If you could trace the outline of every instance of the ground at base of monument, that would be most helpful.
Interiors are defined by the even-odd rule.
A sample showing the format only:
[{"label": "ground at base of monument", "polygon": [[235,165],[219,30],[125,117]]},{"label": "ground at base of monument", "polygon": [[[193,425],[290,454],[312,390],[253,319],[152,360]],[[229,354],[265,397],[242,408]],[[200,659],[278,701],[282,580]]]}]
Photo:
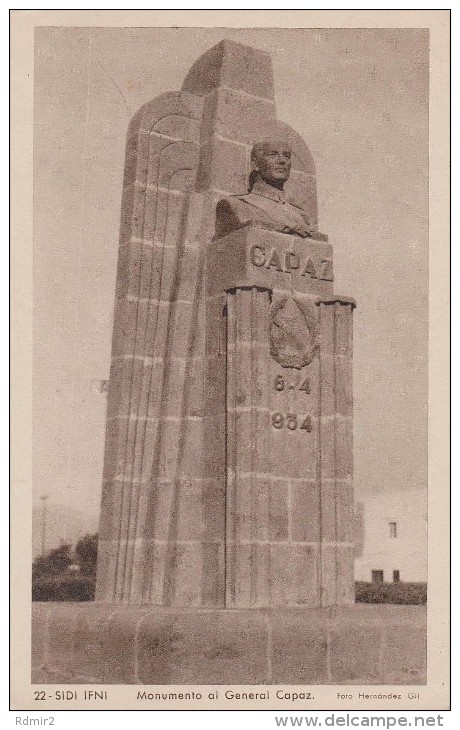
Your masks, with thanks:
[{"label": "ground at base of monument", "polygon": [[32,683],[146,684],[157,685],[192,684],[400,684],[421,685],[426,683],[426,606],[361,605],[332,609],[188,609],[79,603],[34,603],[32,614]]}]

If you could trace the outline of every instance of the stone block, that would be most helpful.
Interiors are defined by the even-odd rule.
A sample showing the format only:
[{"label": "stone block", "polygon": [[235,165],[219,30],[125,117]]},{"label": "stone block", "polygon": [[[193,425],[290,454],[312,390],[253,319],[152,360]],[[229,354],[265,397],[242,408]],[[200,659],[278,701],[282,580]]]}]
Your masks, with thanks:
[{"label": "stone block", "polygon": [[213,478],[205,478],[197,481],[201,488],[201,503],[203,518],[203,536],[207,542],[215,541],[224,542],[225,536],[225,501],[226,497],[225,482],[223,476],[221,479]]},{"label": "stone block", "polygon": [[182,86],[183,91],[201,96],[207,94],[219,86],[225,86],[241,92],[266,99],[274,104],[274,94],[272,65],[270,55],[266,52],[225,39],[210,49],[197,60],[190,69]]},{"label": "stone block", "polygon": [[49,623],[52,610],[54,604],[48,603],[44,603],[32,602],[31,627],[31,666],[37,668],[42,668],[47,663],[47,658],[49,639]]},{"label": "stone block", "polygon": [[200,153],[197,175],[197,190],[202,191],[212,188],[220,191],[220,196],[246,193],[247,187],[247,182],[249,171],[249,158],[248,149],[244,146],[231,141],[220,139],[215,139],[202,145]]},{"label": "stone block", "polygon": [[233,507],[231,515],[229,515],[230,520],[233,525],[233,539],[237,542],[248,541],[256,539],[257,522],[260,515],[255,512],[254,496],[255,484],[257,480],[243,464],[240,472],[237,471],[235,477],[235,484],[233,494]]},{"label": "stone block", "polygon": [[[234,343],[230,341],[229,345],[234,347],[239,363],[241,357],[249,358],[253,347],[254,325],[257,315],[255,309],[255,302],[258,292],[252,288],[248,290],[237,289],[232,300],[228,299],[228,309],[233,305],[235,309],[236,327],[236,338]],[[245,404],[243,400],[238,400],[236,404],[241,405]],[[246,369],[248,362],[243,365],[242,370]]]},{"label": "stone block", "polygon": [[234,399],[230,406],[236,413],[243,413],[249,409],[257,408],[257,400],[263,403],[263,393],[257,394],[257,367],[254,361],[255,348],[253,343],[248,340],[246,341],[247,347],[242,346],[243,342],[244,333],[238,332],[234,351],[229,355],[233,360],[236,376],[235,381]]},{"label": "stone block", "polygon": [[[154,313],[154,305],[148,300],[135,297],[131,297],[125,301],[125,310],[122,322],[123,331],[122,335],[125,340],[123,344],[126,352],[120,353],[124,355],[149,356],[153,355],[150,341],[153,335],[149,332],[152,329],[151,320]],[[125,326],[131,327],[130,333],[126,332]],[[118,355],[117,349],[112,355]]]},{"label": "stone block", "polygon": [[238,683],[257,684],[264,682],[266,645],[265,624],[263,617],[258,615],[243,617],[239,613],[225,612],[201,612],[191,616],[181,613],[166,618],[161,614],[144,620],[139,633],[139,682],[146,684],[223,684],[232,682],[232,678],[239,677]]},{"label": "stone block", "polygon": [[328,639],[327,624],[321,611],[308,611],[308,621],[305,621],[305,614],[296,610],[282,610],[279,615],[279,620],[274,620],[278,614],[274,612],[272,622],[273,627],[272,638],[272,684],[282,684],[287,682],[287,677],[290,684],[303,685],[324,684],[328,683]]},{"label": "stone block", "polygon": [[289,528],[295,508],[293,508],[290,515],[289,511],[290,493],[291,487],[288,480],[271,480],[268,476],[267,481],[270,487],[269,496],[269,538],[270,542],[288,541],[289,537]]},{"label": "stone block", "polygon": [[225,548],[223,540],[217,542],[205,541],[202,546],[202,558],[203,562],[201,588],[201,605],[205,607],[219,607],[223,609],[225,606]]},{"label": "stone block", "polygon": [[[227,353],[227,296],[226,292],[222,292],[214,298],[207,299],[206,317],[207,321],[206,354],[209,362],[215,363],[220,359],[225,360]],[[209,389],[213,387],[212,378],[208,385]]]},{"label": "stone block", "polygon": [[193,417],[204,417],[204,404],[203,399],[204,383],[203,362],[194,358],[177,356],[170,359],[166,380],[168,412],[171,416],[180,416],[181,414]]},{"label": "stone block", "polygon": [[204,429],[204,423],[202,419],[184,419],[178,421],[172,420],[164,421],[162,425],[162,448],[160,457],[159,472],[160,477],[166,479],[202,477],[201,460],[199,456],[203,445]]},{"label": "stone block", "polygon": [[[167,579],[166,566],[167,568],[167,546],[166,542],[161,542],[157,539],[152,539],[147,536],[144,540],[144,563],[139,580],[140,589],[138,592],[142,603],[157,606],[165,605],[166,598],[165,587]],[[147,524],[154,525],[153,521],[150,519]],[[156,531],[152,530],[152,534],[156,535]]]},{"label": "stone block", "polygon": [[[218,354],[217,346],[214,353],[210,351],[204,364],[205,374],[206,378],[202,393],[203,399],[206,404],[206,414],[211,418],[218,418],[224,416],[226,401],[226,378],[227,358],[222,354]],[[217,341],[220,332],[214,332]]]},{"label": "stone block", "polygon": [[[128,234],[124,239],[120,238],[118,249],[118,254],[117,271],[115,293],[115,314],[117,314],[121,302],[127,295],[129,283],[129,278],[128,274],[129,270],[130,242],[132,238]],[[114,317],[114,325],[117,321]]]},{"label": "stone block", "polygon": [[[329,489],[328,483],[336,479],[336,421],[334,415],[322,415],[319,423],[320,433],[320,454],[319,458],[321,471],[321,477],[325,490]],[[321,396],[321,409],[327,397],[322,389]]]},{"label": "stone block", "polygon": [[147,195],[146,183],[138,184],[134,181],[128,185],[123,190],[122,197],[120,227],[120,242],[124,245],[133,238],[142,239],[144,236],[144,224]]},{"label": "stone block", "polygon": [[337,579],[336,575],[337,565],[337,547],[333,539],[329,537],[322,532],[322,541],[319,546],[319,566],[318,566],[320,577],[320,600],[318,605],[329,608],[337,605]]},{"label": "stone block", "polygon": [[149,158],[149,153],[151,140],[149,131],[136,128],[127,135],[125,151],[125,159],[123,189],[134,184],[135,180],[146,181],[147,177]]},{"label": "stone block", "polygon": [[252,470],[252,454],[253,452],[250,437],[251,418],[249,413],[235,411],[229,411],[227,418],[228,436],[228,448],[227,452],[228,456],[227,468],[247,473]]},{"label": "stone block", "polygon": [[202,132],[202,142],[206,142],[214,135],[247,145],[250,150],[253,144],[269,135],[272,130],[275,117],[275,110],[273,104],[267,104],[266,100],[246,96],[227,88],[222,87],[209,94],[205,102],[204,109]]},{"label": "stone block", "polygon": [[[136,338],[136,325],[138,304],[138,300],[132,301],[126,298],[116,300],[115,304],[114,321],[114,327],[112,341],[112,358],[121,357],[134,354],[134,349]],[[110,396],[110,384],[109,386],[109,398]]]},{"label": "stone block", "polygon": [[153,240],[173,249],[177,253],[181,250],[184,243],[183,238],[184,221],[187,215],[190,193],[185,194],[172,186],[181,186],[186,189],[193,188],[192,172],[186,170],[174,173],[164,189],[159,189],[157,193],[157,205],[155,216],[150,219],[151,228],[145,231],[152,236]]},{"label": "stone block", "polygon": [[106,633],[106,641],[111,650],[105,652],[105,657],[104,675],[108,683],[115,684],[128,684],[136,682],[137,640],[138,626],[145,620],[146,610],[138,607],[134,616],[131,608],[121,608],[112,614],[108,622]]},{"label": "stone block", "polygon": [[[305,479],[309,482],[316,477],[316,448],[313,434],[299,427],[302,423],[304,414],[300,413],[285,411],[282,415],[284,419],[284,424],[282,428],[274,428],[272,422],[270,424],[271,438],[270,461],[270,469],[275,475],[295,479]],[[290,416],[297,417],[298,427],[292,432],[287,425]]]},{"label": "stone block", "polygon": [[128,133],[130,135],[141,129],[150,132],[161,127],[168,120],[172,118],[177,117],[187,120],[195,120],[200,121],[202,110],[202,100],[195,95],[181,91],[170,91],[159,95],[142,106],[136,113],[131,120]]},{"label": "stone block", "polygon": [[133,380],[133,392],[131,398],[131,412],[134,418],[139,419],[138,427],[146,437],[153,438],[153,428],[155,424],[154,419],[160,418],[161,404],[161,396],[165,367],[163,359],[147,356],[139,359],[141,366],[138,379]]},{"label": "stone block", "polygon": [[335,355],[335,401],[336,413],[340,416],[348,417],[351,421],[353,414],[353,402],[352,379],[352,360],[346,356],[339,356]]},{"label": "stone block", "polygon": [[172,589],[169,593],[170,597],[170,605],[185,606],[219,606],[223,608],[225,599],[224,592],[225,575],[223,543],[213,541],[207,542],[202,539],[198,542],[178,544],[174,549],[174,555],[173,572],[168,571],[168,581],[171,581]]},{"label": "stone block", "polygon": [[[301,239],[281,233],[246,227],[214,241],[208,248],[207,267],[208,295],[211,296],[238,287],[254,286],[270,290],[277,289],[284,291],[323,296],[327,291],[332,292],[332,280],[320,277],[332,277],[332,250],[329,244],[311,239]],[[331,325],[329,335],[331,358],[333,355],[333,329]],[[330,315],[332,325],[333,311]],[[315,278],[310,274],[314,270]],[[330,262],[326,267],[325,261]]]},{"label": "stone block", "polygon": [[426,640],[423,640],[423,627],[407,625],[395,631],[393,627],[386,628],[385,645],[383,663],[384,681],[388,684],[407,684],[411,685],[426,684]]},{"label": "stone block", "polygon": [[202,456],[203,474],[207,477],[219,479],[224,479],[226,471],[226,455],[227,438],[224,430],[226,422],[225,416],[221,415],[215,416],[211,416],[204,419],[203,424],[204,433],[203,437],[206,448]]},{"label": "stone block", "polygon": [[[113,420],[125,421],[131,414],[136,415],[139,410],[139,400],[141,387],[147,373],[153,364],[147,362],[140,356],[136,357],[128,356],[114,359],[112,362],[109,385],[111,397],[108,399],[107,416],[107,422],[109,423]],[[120,433],[123,427],[122,424],[120,424]]]},{"label": "stone block", "polygon": [[[154,260],[154,268],[149,272],[150,280],[150,285],[147,291],[147,299],[154,303],[159,302],[166,306],[167,303],[172,303],[177,297],[177,285],[180,275],[179,267],[180,255],[180,246],[177,240],[166,242],[167,235],[166,231],[160,231],[160,240],[157,244]],[[164,244],[160,241],[163,237]],[[188,300],[188,296],[184,299]]]},{"label": "stone block", "polygon": [[240,541],[227,544],[227,563],[229,567],[227,571],[227,585],[226,606],[240,608],[255,608],[270,605],[270,545],[266,543],[260,543],[255,540],[248,539],[244,542]]},{"label": "stone block", "polygon": [[350,606],[354,604],[355,600],[354,567],[354,548],[351,540],[348,545],[344,544],[338,544],[336,551],[336,604],[340,606]]},{"label": "stone block", "polygon": [[[341,609],[282,608],[265,610],[249,609],[184,609],[137,606],[118,608],[102,603],[70,604],[40,603],[34,605],[32,614],[34,650],[32,656],[32,676],[42,683],[150,684],[154,685],[205,684],[294,684],[303,685],[326,684],[426,684],[426,608],[421,606],[357,605]],[[209,601],[217,600],[210,592]]]},{"label": "stone block", "polygon": [[250,517],[250,526],[249,539],[257,542],[261,542],[265,543],[269,539],[270,503],[270,487],[268,479],[262,474],[256,472],[252,476],[248,485],[250,497],[249,511]]},{"label": "stone block", "polygon": [[271,606],[298,606],[313,607],[318,605],[318,571],[317,548],[309,545],[289,544],[278,545],[273,543],[270,547],[270,564]]},{"label": "stone block", "polygon": [[202,597],[203,563],[203,544],[199,541],[187,542],[177,539],[171,530],[171,538],[166,547],[165,578],[165,605],[178,606],[200,606]]},{"label": "stone block", "polygon": [[[75,678],[80,674],[79,669],[75,662],[76,638],[76,625],[79,613],[84,611],[85,607],[78,604],[62,604],[54,607],[48,619],[48,626],[49,628],[47,650],[47,665],[51,670],[58,669],[70,677]],[[96,663],[94,669],[94,674],[97,674],[98,668]]]},{"label": "stone block", "polygon": [[133,363],[132,359],[117,357],[112,359],[110,372],[109,385],[109,394],[107,400],[107,421],[111,422],[120,415],[127,412],[129,401],[129,390],[126,386],[127,382],[131,382]]},{"label": "stone block", "polygon": [[381,629],[377,626],[370,626],[348,625],[344,622],[331,626],[330,635],[330,654],[331,682],[341,684],[378,684],[381,680]]},{"label": "stone block", "polygon": [[173,481],[159,478],[151,486],[151,492],[149,520],[152,527],[152,533],[157,541],[164,541],[168,539],[168,534],[170,521],[170,517],[174,509],[173,498]]},{"label": "stone block", "polygon": [[177,509],[178,513],[177,528],[177,538],[182,541],[196,541],[204,538],[203,509],[203,503],[202,484],[200,480],[194,479],[182,479],[178,486],[178,500]]},{"label": "stone block", "polygon": [[[124,664],[122,675],[132,677],[128,670],[129,662],[123,654],[119,655],[117,651],[122,643],[122,632],[115,638],[111,629],[111,622],[116,614],[115,610],[107,611],[107,607],[99,604],[90,612],[80,610],[76,617],[73,662],[78,674],[80,681],[84,678],[103,678],[108,675],[117,676],[117,665]],[[113,659],[110,663],[110,667],[106,667],[107,660],[106,649],[109,645],[113,651]],[[116,644],[111,644],[114,639]]]},{"label": "stone block", "polygon": [[347,479],[351,481],[353,470],[353,444],[352,421],[350,416],[337,416],[335,424],[335,438],[336,460],[336,479]]},{"label": "stone block", "polygon": [[196,169],[198,161],[199,149],[197,144],[186,142],[182,140],[178,140],[164,146],[162,150],[154,171],[156,183],[159,187],[166,188],[168,192],[178,191],[180,193],[193,190],[196,177]]},{"label": "stone block", "polygon": [[192,342],[202,333],[196,328],[195,315],[193,305],[188,301],[174,301],[171,309],[168,335],[172,351],[176,357],[188,357],[192,348]]},{"label": "stone block", "polygon": [[[119,455],[119,447],[123,442],[120,431],[121,422],[117,419],[112,419],[106,422],[105,439],[104,469],[103,472],[103,485],[111,483],[115,479],[117,475]],[[113,503],[111,501],[109,506],[113,507]]]},{"label": "stone block", "polygon": [[[162,117],[156,121],[154,129],[150,134],[156,134],[173,139],[179,139],[185,142],[199,143],[200,136],[201,108],[200,105],[196,112],[197,118],[189,117],[188,110],[184,109],[184,114],[172,113],[168,116]],[[195,98],[192,103],[196,104]]]},{"label": "stone block", "polygon": [[143,356],[161,359],[165,362],[166,354],[165,347],[168,340],[168,331],[171,327],[170,322],[172,305],[170,300],[157,300],[153,299],[149,301],[140,301],[138,307],[138,330],[141,336],[144,334],[141,352]]},{"label": "stone block", "polygon": [[203,262],[200,256],[200,251],[198,246],[185,240],[185,244],[180,253],[180,258],[179,265],[180,275],[175,286],[177,299],[182,300],[188,300],[194,303],[195,312],[199,307],[199,296],[203,288],[204,270]]},{"label": "stone block", "polygon": [[336,355],[343,357],[346,359],[351,359],[352,355],[352,312],[353,306],[349,304],[337,302],[335,306],[335,343],[336,341],[335,349]]},{"label": "stone block", "polygon": [[291,514],[292,526],[292,538],[294,541],[319,542],[320,536],[320,496],[318,484],[316,480],[303,483],[292,482],[291,491],[292,510]]},{"label": "stone block", "polygon": [[154,246],[151,239],[143,239],[137,240],[131,240],[129,246],[130,252],[129,267],[126,273],[128,280],[126,287],[127,295],[135,298],[150,299],[152,296],[152,283],[156,281],[161,271],[161,265],[162,249],[158,246]]}]

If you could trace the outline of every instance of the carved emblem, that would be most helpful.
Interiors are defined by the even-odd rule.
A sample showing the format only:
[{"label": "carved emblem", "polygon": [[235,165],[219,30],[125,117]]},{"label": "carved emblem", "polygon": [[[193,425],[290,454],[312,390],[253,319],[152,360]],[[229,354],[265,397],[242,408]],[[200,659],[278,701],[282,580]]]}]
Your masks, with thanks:
[{"label": "carved emblem", "polygon": [[289,296],[283,296],[276,299],[272,304],[270,310],[270,354],[281,366],[299,369],[307,365],[312,361],[319,346],[318,341],[318,327],[316,306],[312,302]]}]

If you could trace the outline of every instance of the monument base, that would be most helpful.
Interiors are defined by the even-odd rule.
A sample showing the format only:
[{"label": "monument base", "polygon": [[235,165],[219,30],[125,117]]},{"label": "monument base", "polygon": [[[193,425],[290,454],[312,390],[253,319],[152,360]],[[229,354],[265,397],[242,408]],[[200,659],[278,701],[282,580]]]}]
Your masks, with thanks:
[{"label": "monument base", "polygon": [[390,684],[426,684],[426,606],[380,605],[357,604],[353,606],[327,609],[263,609],[259,610],[177,609],[148,606],[117,606],[99,603],[34,603],[32,615],[32,683],[188,685],[239,685]]}]

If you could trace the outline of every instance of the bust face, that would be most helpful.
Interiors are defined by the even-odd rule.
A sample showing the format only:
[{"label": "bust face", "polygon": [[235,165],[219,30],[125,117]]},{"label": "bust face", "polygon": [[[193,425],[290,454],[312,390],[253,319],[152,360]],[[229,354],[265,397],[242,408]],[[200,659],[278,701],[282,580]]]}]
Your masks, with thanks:
[{"label": "bust face", "polygon": [[257,172],[261,179],[270,184],[280,188],[289,178],[291,166],[291,148],[289,142],[281,139],[273,138],[264,141],[254,147],[252,156],[254,172]]}]

